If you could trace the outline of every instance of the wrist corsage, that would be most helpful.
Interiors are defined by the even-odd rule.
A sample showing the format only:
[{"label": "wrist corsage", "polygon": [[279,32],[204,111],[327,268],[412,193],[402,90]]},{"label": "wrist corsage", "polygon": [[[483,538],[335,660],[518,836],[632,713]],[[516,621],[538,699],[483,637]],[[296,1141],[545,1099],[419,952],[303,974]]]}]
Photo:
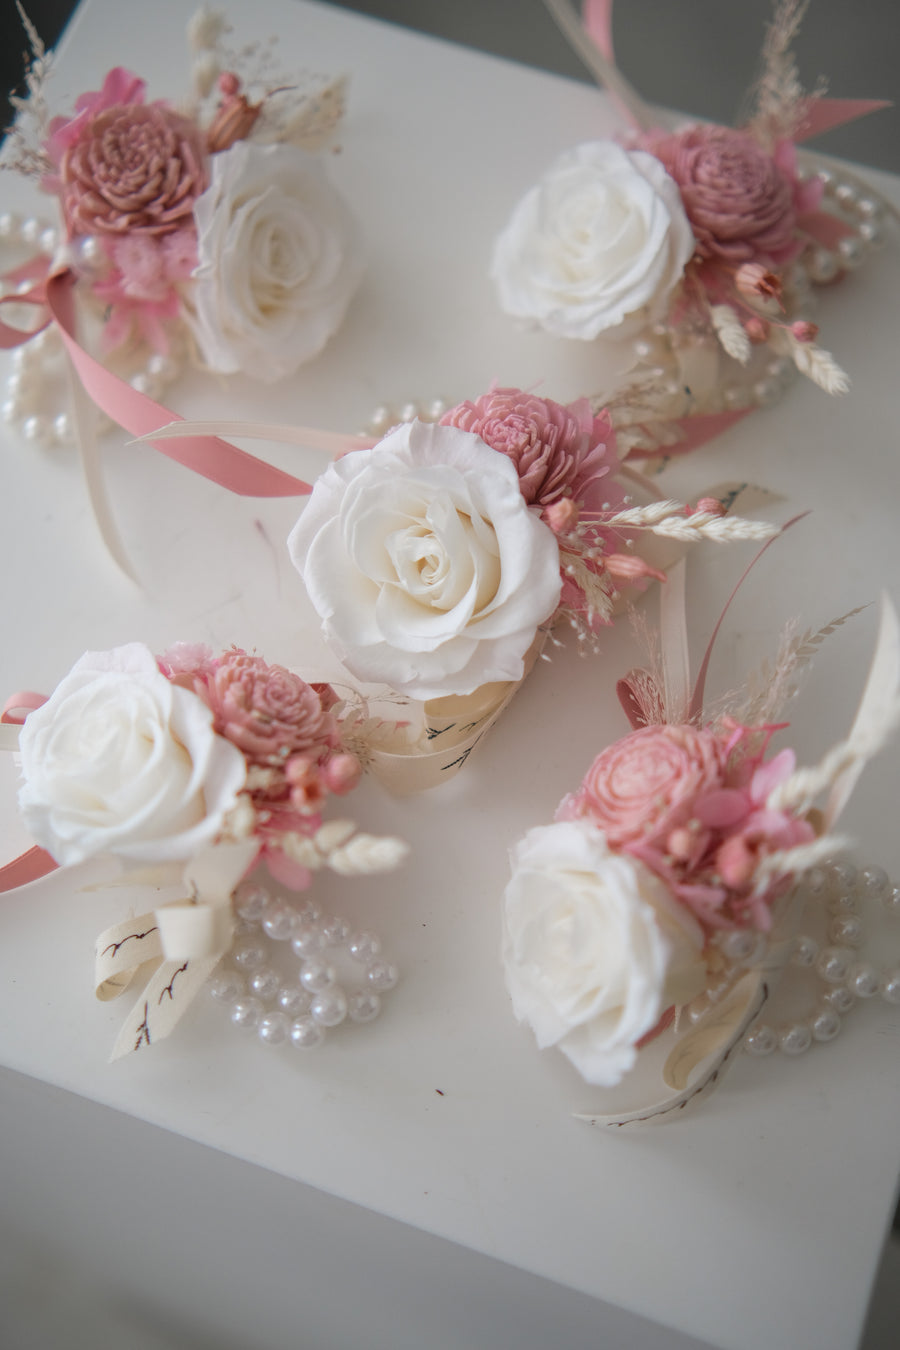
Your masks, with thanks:
[{"label": "wrist corsage", "polygon": [[[327,177],[319,150],[339,126],[345,104],[343,80],[315,80],[279,74],[270,42],[232,50],[225,16],[204,7],[188,24],[192,83],[179,103],[149,98],[144,80],[121,66],[109,71],[100,90],[80,95],[71,115],[51,117],[45,86],[52,59],[26,19],[33,50],[25,100],[14,100],[20,118],[11,133],[8,165],[37,178],[58,200],[62,230],[5,215],[0,230],[7,242],[39,246],[45,257],[11,280],[40,286],[48,275],[67,271],[77,282],[80,318],[99,330],[96,343],[108,364],[139,392],[157,397],[190,358],[201,368],[222,375],[241,373],[266,382],[281,380],[317,354],[339,327],[363,273],[359,230],[349,209]],[[6,416],[35,440],[68,439],[69,423],[47,416],[39,375],[52,355],[52,341],[38,337],[25,346],[7,398]]]},{"label": "wrist corsage", "polygon": [[[713,493],[692,509],[679,502],[654,500],[649,483],[633,475],[622,476],[609,417],[592,413],[586,399],[567,406],[514,389],[494,389],[475,401],[458,404],[432,423],[416,420],[395,426],[375,445],[343,454],[318,479],[287,545],[322,623],[323,636],[356,680],[386,687],[417,712],[399,729],[393,751],[416,787],[434,784],[460,764],[498,715],[534,662],[554,621],[567,620],[588,646],[613,617],[625,589],[666,575],[633,544],[637,535],[658,535],[677,551],[693,540],[763,539],[775,533],[775,526],[726,516],[726,505]],[[626,488],[647,492],[648,505],[634,505]],[[376,767],[389,772],[387,744],[379,749]]]},{"label": "wrist corsage", "polygon": [[[881,993],[888,1002],[900,1002],[900,968],[879,971],[861,950],[866,907],[897,909],[900,896],[877,866],[858,870],[839,857],[847,842],[833,833],[837,819],[866,761],[882,747],[900,720],[900,645],[896,615],[885,599],[878,643],[865,693],[851,731],[813,769],[799,769],[790,747],[774,752],[772,741],[788,724],[778,721],[778,703],[792,691],[795,673],[834,624],[818,634],[787,635],[774,675],[729,699],[729,710],[704,716],[702,675],[689,706],[680,693],[689,687],[680,672],[633,671],[619,688],[633,731],[597,755],[579,788],[562,801],[553,824],[532,829],[512,850],[512,876],[504,897],[502,960],[514,1015],[532,1029],[540,1048],[559,1048],[587,1082],[607,1090],[601,1108],[581,1117],[595,1124],[616,1125],[671,1116],[717,1083],[741,1045],[756,1056],[777,1049],[792,1055],[833,1038],[855,1001]],[[792,986],[804,967],[821,980],[818,1003],[779,1027],[766,1006],[780,978]]]},{"label": "wrist corsage", "polygon": [[[106,652],[85,653],[50,697],[22,693],[9,700],[3,717],[4,746],[18,751],[21,766],[20,811],[37,847],[0,871],[3,890],[88,860],[114,861],[131,884],[179,885],[188,897],[115,925],[98,938],[96,986],[100,999],[116,998],[137,981],[145,984],[116,1041],[113,1058],[168,1036],[200,988],[217,972],[210,992],[230,1005],[234,1023],[257,1030],[261,1041],[311,1046],[346,1018],[364,1023],[378,1014],[380,995],[396,983],[397,970],[381,956],[377,936],[357,931],[310,900],[298,908],[247,877],[262,862],[280,887],[303,893],[322,867],[347,876],[390,871],[405,858],[405,843],[364,833],[349,819],[322,819],[329,796],[351,793],[361,775],[359,761],[344,745],[333,690],[235,648],[217,656],[203,646],[179,643],[157,660],[145,646],[135,643]],[[328,948],[343,949],[356,978],[346,990]],[[292,947],[300,969],[286,976],[276,948]]]},{"label": "wrist corsage", "polygon": [[836,101],[804,94],[789,49],[804,7],[781,2],[767,36],[754,114],[741,129],[706,125],[664,131],[610,63],[609,6],[585,6],[585,31],[562,0],[548,0],[548,6],[591,67],[621,100],[633,128],[621,141],[592,141],[565,153],[519,203],[494,247],[492,273],[503,310],[561,337],[585,341],[604,339],[633,344],[630,383],[609,406],[624,450],[635,456],[690,449],[752,406],[773,402],[796,369],[833,395],[845,392],[850,382],[833,357],[816,344],[817,327],[810,319],[811,287],[832,282],[858,266],[878,240],[889,205],[848,173],[819,170],[798,161],[797,145],[824,130],[886,105],[877,101]]}]

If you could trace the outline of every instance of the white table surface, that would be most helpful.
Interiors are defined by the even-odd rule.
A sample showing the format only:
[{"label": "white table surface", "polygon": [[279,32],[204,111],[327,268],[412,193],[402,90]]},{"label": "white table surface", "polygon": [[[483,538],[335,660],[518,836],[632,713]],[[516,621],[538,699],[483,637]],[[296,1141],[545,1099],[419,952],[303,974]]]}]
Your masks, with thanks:
[{"label": "white table surface", "polygon": [[[110,1067],[105,1061],[122,1010],[91,999],[91,952],[95,932],[149,898],[122,890],[78,892],[91,871],[58,875],[3,900],[0,954],[0,1063],[145,1121],[730,1350],[849,1347],[858,1335],[892,1202],[898,1161],[900,1019],[881,1003],[851,1018],[839,1040],[796,1061],[742,1062],[701,1112],[658,1129],[604,1135],[570,1119],[600,1102],[558,1055],[541,1055],[511,1017],[497,962],[499,898],[507,875],[506,846],[551,813],[600,747],[625,731],[612,684],[638,657],[626,623],[609,632],[602,656],[582,661],[570,647],[539,666],[485,746],[451,785],[402,803],[366,783],[353,805],[366,827],[405,834],[414,850],[402,874],[363,884],[324,879],[316,894],[355,920],[366,913],[405,974],[379,1023],[308,1058],[244,1041],[205,1000],[170,1042]],[[185,414],[252,415],[354,431],[379,401],[476,396],[494,377],[565,399],[599,386],[607,375],[591,348],[522,333],[498,311],[486,273],[491,240],[518,196],[559,151],[615,126],[604,97],[588,89],[322,6],[257,0],[254,35],[275,33],[305,67],[351,75],[350,112],[333,175],[359,214],[367,235],[371,269],[344,331],[283,390],[190,380],[170,391],[169,404]],[[298,504],[238,500],[146,449],[110,437],[105,458],[117,512],[144,584],[140,591],[117,574],[98,542],[72,453],[31,448],[4,435],[3,622],[0,689],[51,689],[82,651],[141,639],[157,650],[178,638],[242,645],[302,671],[323,658],[300,584],[280,547]],[[767,553],[733,608],[711,677],[711,692],[724,692],[775,645],[781,624],[796,613],[814,627],[897,586],[900,540],[892,509],[900,496],[894,403],[900,256],[896,243],[821,301],[822,336],[854,377],[851,395],[836,402],[806,384],[669,473],[670,491],[691,496],[722,478],[750,477],[782,495],[773,519],[810,507],[814,513]],[[86,0],[65,42],[54,94],[63,105],[122,61],[148,78],[152,95],[176,95],[186,77],[174,58],[190,4],[157,0],[150,12],[112,0]],[[793,717],[792,743],[809,763],[849,725],[876,627],[871,609],[826,644]],[[844,819],[869,858],[900,874],[897,754],[886,754],[868,774]],[[689,573],[691,639],[697,653],[748,553],[698,553]],[[0,760],[0,826],[8,857],[27,843],[14,810],[14,765]],[[4,203],[35,208],[26,187],[4,179]],[[268,457],[303,474],[315,467],[282,447]],[[873,175],[898,200],[898,181]]]}]

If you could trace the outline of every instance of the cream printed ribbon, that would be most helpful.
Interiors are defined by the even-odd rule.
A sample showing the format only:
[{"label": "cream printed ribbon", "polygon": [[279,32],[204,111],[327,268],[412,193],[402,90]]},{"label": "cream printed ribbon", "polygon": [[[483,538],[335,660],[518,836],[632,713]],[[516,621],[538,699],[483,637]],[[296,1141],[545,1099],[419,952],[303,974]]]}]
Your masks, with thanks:
[{"label": "cream printed ribbon", "polygon": [[234,923],[231,906],[231,894],[258,854],[258,842],[251,840],[237,844],[220,844],[204,850],[184,868],[184,880],[192,897],[120,922],[100,933],[95,945],[95,994],[102,1002],[117,998],[137,984],[143,984],[140,995],[126,1017],[114,1044],[110,1060],[115,1060],[169,1036],[232,943]]}]

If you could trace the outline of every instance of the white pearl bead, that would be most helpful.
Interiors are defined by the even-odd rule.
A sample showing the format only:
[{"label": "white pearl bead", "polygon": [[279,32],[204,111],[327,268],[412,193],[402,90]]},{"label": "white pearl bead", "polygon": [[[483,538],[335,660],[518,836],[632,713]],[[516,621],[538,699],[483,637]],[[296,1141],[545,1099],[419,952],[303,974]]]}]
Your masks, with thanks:
[{"label": "white pearl bead", "polygon": [[337,972],[334,966],[326,962],[314,960],[305,963],[300,972],[300,981],[304,988],[312,994],[317,994],[333,986],[337,980]]},{"label": "white pearl bead", "polygon": [[7,425],[16,425],[23,416],[25,410],[18,399],[7,398],[0,407],[0,416]]},{"label": "white pearl bead", "polygon": [[834,254],[825,249],[817,249],[813,252],[808,265],[808,269],[811,280],[820,284],[826,284],[835,279],[839,270],[839,266]]},{"label": "white pearl bead", "polygon": [[43,445],[49,444],[52,437],[52,421],[44,415],[36,414],[26,418],[22,424],[22,435],[24,439],[34,444]]},{"label": "white pearl bead", "polygon": [[377,993],[363,990],[352,994],[348,1001],[348,1014],[351,1021],[362,1024],[372,1021],[379,1015],[381,1008],[381,1001]]},{"label": "white pearl bead", "polygon": [[859,876],[858,868],[848,859],[843,858],[834,860],[828,864],[828,870],[831,882],[832,892],[836,894],[851,891],[856,884]]},{"label": "white pearl bead", "polygon": [[864,962],[859,962],[851,969],[848,983],[851,990],[858,998],[867,999],[875,996],[879,989],[879,976],[873,966]]},{"label": "white pearl bead", "polygon": [[384,992],[394,988],[399,978],[399,972],[397,966],[389,962],[378,960],[369,965],[366,972],[366,978],[370,987],[379,992]]},{"label": "white pearl bead", "polygon": [[817,897],[827,894],[830,882],[829,874],[826,868],[821,866],[813,866],[806,875],[806,886],[810,894]]},{"label": "white pearl bead", "polygon": [[893,970],[886,972],[881,981],[880,990],[881,997],[887,1002],[895,1005],[900,1004],[900,967]]},{"label": "white pearl bead", "polygon": [[889,912],[900,915],[900,887],[893,886],[883,899],[883,903]]},{"label": "white pearl bead", "polygon": [[22,242],[31,247],[36,246],[39,241],[44,228],[44,223],[39,219],[35,217],[28,217],[22,223],[20,229],[20,235]]},{"label": "white pearl bead", "polygon": [[855,996],[847,986],[840,984],[826,992],[823,1001],[831,1007],[842,1016],[847,1014],[854,1008],[856,1001]]},{"label": "white pearl bead", "polygon": [[287,1038],[290,1030],[290,1024],[287,1016],[282,1012],[270,1012],[261,1018],[258,1025],[257,1032],[259,1040],[265,1044],[274,1045],[282,1044]]},{"label": "white pearl bead", "polygon": [[211,997],[220,1003],[231,1004],[241,997],[245,991],[245,983],[242,977],[236,970],[224,970],[213,977],[210,981],[208,986]]},{"label": "white pearl bead", "polygon": [[891,882],[886,871],[878,866],[866,866],[860,871],[857,883],[857,888],[864,898],[875,900],[884,900],[887,896],[891,889]]},{"label": "white pearl bead", "polygon": [[860,238],[866,245],[875,246],[881,243],[883,238],[883,230],[881,224],[876,220],[865,220],[860,223],[858,234]]},{"label": "white pearl bead", "polygon": [[324,1028],[318,1024],[310,1017],[302,1017],[293,1022],[290,1029],[290,1039],[292,1044],[299,1049],[312,1049],[321,1044],[325,1037]]},{"label": "white pearl bead", "polygon": [[154,394],[154,382],[151,376],[144,372],[139,372],[130,379],[129,383],[134,390],[139,393],[152,398]]},{"label": "white pearl bead", "polygon": [[239,969],[249,972],[258,968],[265,963],[267,954],[265,946],[254,940],[245,940],[235,944],[232,950],[232,960]]},{"label": "white pearl bead", "polygon": [[834,192],[834,196],[840,205],[849,208],[855,208],[858,200],[858,193],[856,188],[851,183],[841,182],[835,185]]},{"label": "white pearl bead", "polygon": [[53,437],[56,443],[63,445],[69,444],[73,438],[73,434],[71,422],[69,415],[64,412],[57,415],[53,422]]},{"label": "white pearl bead", "polygon": [[247,996],[238,1000],[231,1005],[230,1017],[233,1024],[242,1029],[255,1030],[264,1012],[263,1006],[260,1000],[251,996]]},{"label": "white pearl bead", "polygon": [[330,1028],[339,1025],[346,1017],[348,1010],[347,998],[340,986],[333,986],[317,994],[312,1000],[310,1006],[310,1015],[319,1025]]},{"label": "white pearl bead", "polygon": [[858,947],[863,940],[863,923],[857,914],[844,914],[835,918],[829,926],[829,937],[832,942],[845,944],[849,946]]},{"label": "white pearl bead", "polygon": [[839,1033],[842,1024],[840,1015],[832,1006],[825,1005],[816,1010],[810,1023],[813,1039],[822,1043],[832,1040]]},{"label": "white pearl bead", "polygon": [[842,947],[832,946],[826,948],[821,951],[816,961],[816,970],[823,980],[827,983],[836,985],[844,982],[848,977],[853,961],[854,954],[852,950]]},{"label": "white pearl bead", "polygon": [[866,197],[860,197],[856,204],[856,208],[858,215],[864,218],[869,219],[879,218],[883,213],[881,204],[876,200]]},{"label": "white pearl bead", "polygon": [[265,910],[271,900],[270,892],[263,886],[256,883],[247,881],[240,884],[235,893],[234,906],[236,914],[242,919],[252,923],[260,921]]},{"label": "white pearl bead", "polygon": [[299,932],[295,929],[291,944],[294,953],[300,958],[309,959],[319,956],[323,951],[326,945],[324,936],[320,928],[312,926],[299,929]]},{"label": "white pearl bead", "polygon": [[310,998],[306,991],[301,988],[293,986],[285,986],[280,989],[276,1001],[278,1008],[292,1018],[297,1018],[308,1011]]},{"label": "white pearl bead", "polygon": [[429,403],[427,411],[428,419],[437,423],[447,410],[446,402],[442,399],[434,399]]},{"label": "white pearl bead", "polygon": [[5,211],[0,216],[0,238],[10,240],[18,237],[20,225],[20,218],[16,213],[9,211]]},{"label": "white pearl bead", "polygon": [[860,265],[864,259],[865,249],[861,240],[853,234],[840,240],[838,247],[840,261],[846,269],[853,269]]},{"label": "white pearl bead", "polygon": [[393,416],[390,408],[385,405],[379,405],[375,410],[368,424],[367,429],[374,435],[378,436],[382,435],[389,429],[393,422]]},{"label": "white pearl bead", "polygon": [[262,927],[267,936],[274,941],[286,941],[291,938],[294,927],[294,911],[286,904],[273,904],[266,908],[261,921]]},{"label": "white pearl bead", "polygon": [[249,977],[248,984],[251,993],[265,1002],[270,1001],[275,998],[281,987],[281,980],[277,971],[269,966],[261,966],[254,970]]},{"label": "white pearl bead", "polygon": [[753,394],[757,403],[764,406],[768,405],[776,401],[782,392],[777,382],[771,379],[765,379],[757,382],[753,387]]},{"label": "white pearl bead", "polygon": [[750,393],[744,386],[730,386],[725,389],[724,398],[725,405],[730,409],[737,410],[744,408],[750,403]]},{"label": "white pearl bead", "polygon": [[791,963],[799,967],[810,967],[814,964],[819,951],[819,945],[813,938],[807,935],[798,935],[794,938],[790,958]]},{"label": "white pearl bead", "polygon": [[93,236],[85,236],[80,242],[78,250],[81,262],[87,267],[92,267],[103,261],[104,255],[100,240]]},{"label": "white pearl bead", "polygon": [[778,1046],[778,1038],[775,1032],[770,1027],[763,1025],[754,1028],[745,1038],[744,1045],[747,1052],[756,1057],[763,1057],[772,1053]]},{"label": "white pearl bead", "polygon": [[348,944],[348,950],[351,957],[362,964],[367,964],[381,954],[381,940],[372,932],[364,931],[356,934],[351,938]]},{"label": "white pearl bead", "polygon": [[687,1006],[687,1013],[689,1021],[693,1024],[698,1023],[706,1014],[711,1006],[710,1001],[705,993],[701,993],[694,998]]},{"label": "white pearl bead", "polygon": [[315,924],[322,916],[322,908],[315,900],[307,899],[294,908],[298,921],[298,931],[300,926]]},{"label": "white pearl bead", "polygon": [[724,954],[732,961],[751,965],[758,961],[764,952],[766,944],[761,934],[751,930],[737,930],[727,934],[721,941],[721,948]]},{"label": "white pearl bead", "polygon": [[812,1043],[812,1033],[808,1024],[801,1022],[797,1022],[788,1027],[781,1033],[779,1045],[782,1052],[789,1055],[798,1055],[806,1051]]},{"label": "white pearl bead", "polygon": [[15,371],[8,377],[6,389],[7,397],[22,404],[32,400],[41,391],[41,384],[32,368],[28,367],[20,371]]},{"label": "white pearl bead", "polygon": [[40,236],[39,243],[40,252],[46,255],[53,256],[56,251],[59,240],[58,232],[53,227],[48,227],[43,230]]},{"label": "white pearl bead", "polygon": [[408,402],[401,407],[399,415],[399,420],[404,423],[413,421],[417,419],[419,411],[418,406],[413,402]]},{"label": "white pearl bead", "polygon": [[177,375],[177,368],[173,360],[168,356],[155,352],[147,361],[147,373],[152,377],[159,380],[170,381]]},{"label": "white pearl bead", "polygon": [[339,946],[346,942],[350,934],[350,925],[343,917],[333,916],[321,925],[321,931],[326,944],[330,946]]}]

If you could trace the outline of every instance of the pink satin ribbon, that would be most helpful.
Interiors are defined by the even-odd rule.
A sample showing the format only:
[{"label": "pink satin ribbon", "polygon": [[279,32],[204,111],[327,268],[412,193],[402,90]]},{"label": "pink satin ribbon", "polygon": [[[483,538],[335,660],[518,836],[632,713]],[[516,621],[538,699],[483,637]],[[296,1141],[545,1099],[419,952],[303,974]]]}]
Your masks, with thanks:
[{"label": "pink satin ribbon", "polygon": [[28,713],[37,709],[47,702],[47,697],[41,694],[30,691],[19,691],[9,697],[5,702],[0,713],[0,723],[18,725],[23,725]]},{"label": "pink satin ribbon", "polygon": [[[37,846],[33,846],[8,864],[0,867],[0,893],[11,891],[43,877],[56,870],[57,865],[49,853]],[[46,696],[30,691],[19,691],[9,697],[0,711],[0,723],[18,725],[24,724],[27,714],[47,702]]]}]

